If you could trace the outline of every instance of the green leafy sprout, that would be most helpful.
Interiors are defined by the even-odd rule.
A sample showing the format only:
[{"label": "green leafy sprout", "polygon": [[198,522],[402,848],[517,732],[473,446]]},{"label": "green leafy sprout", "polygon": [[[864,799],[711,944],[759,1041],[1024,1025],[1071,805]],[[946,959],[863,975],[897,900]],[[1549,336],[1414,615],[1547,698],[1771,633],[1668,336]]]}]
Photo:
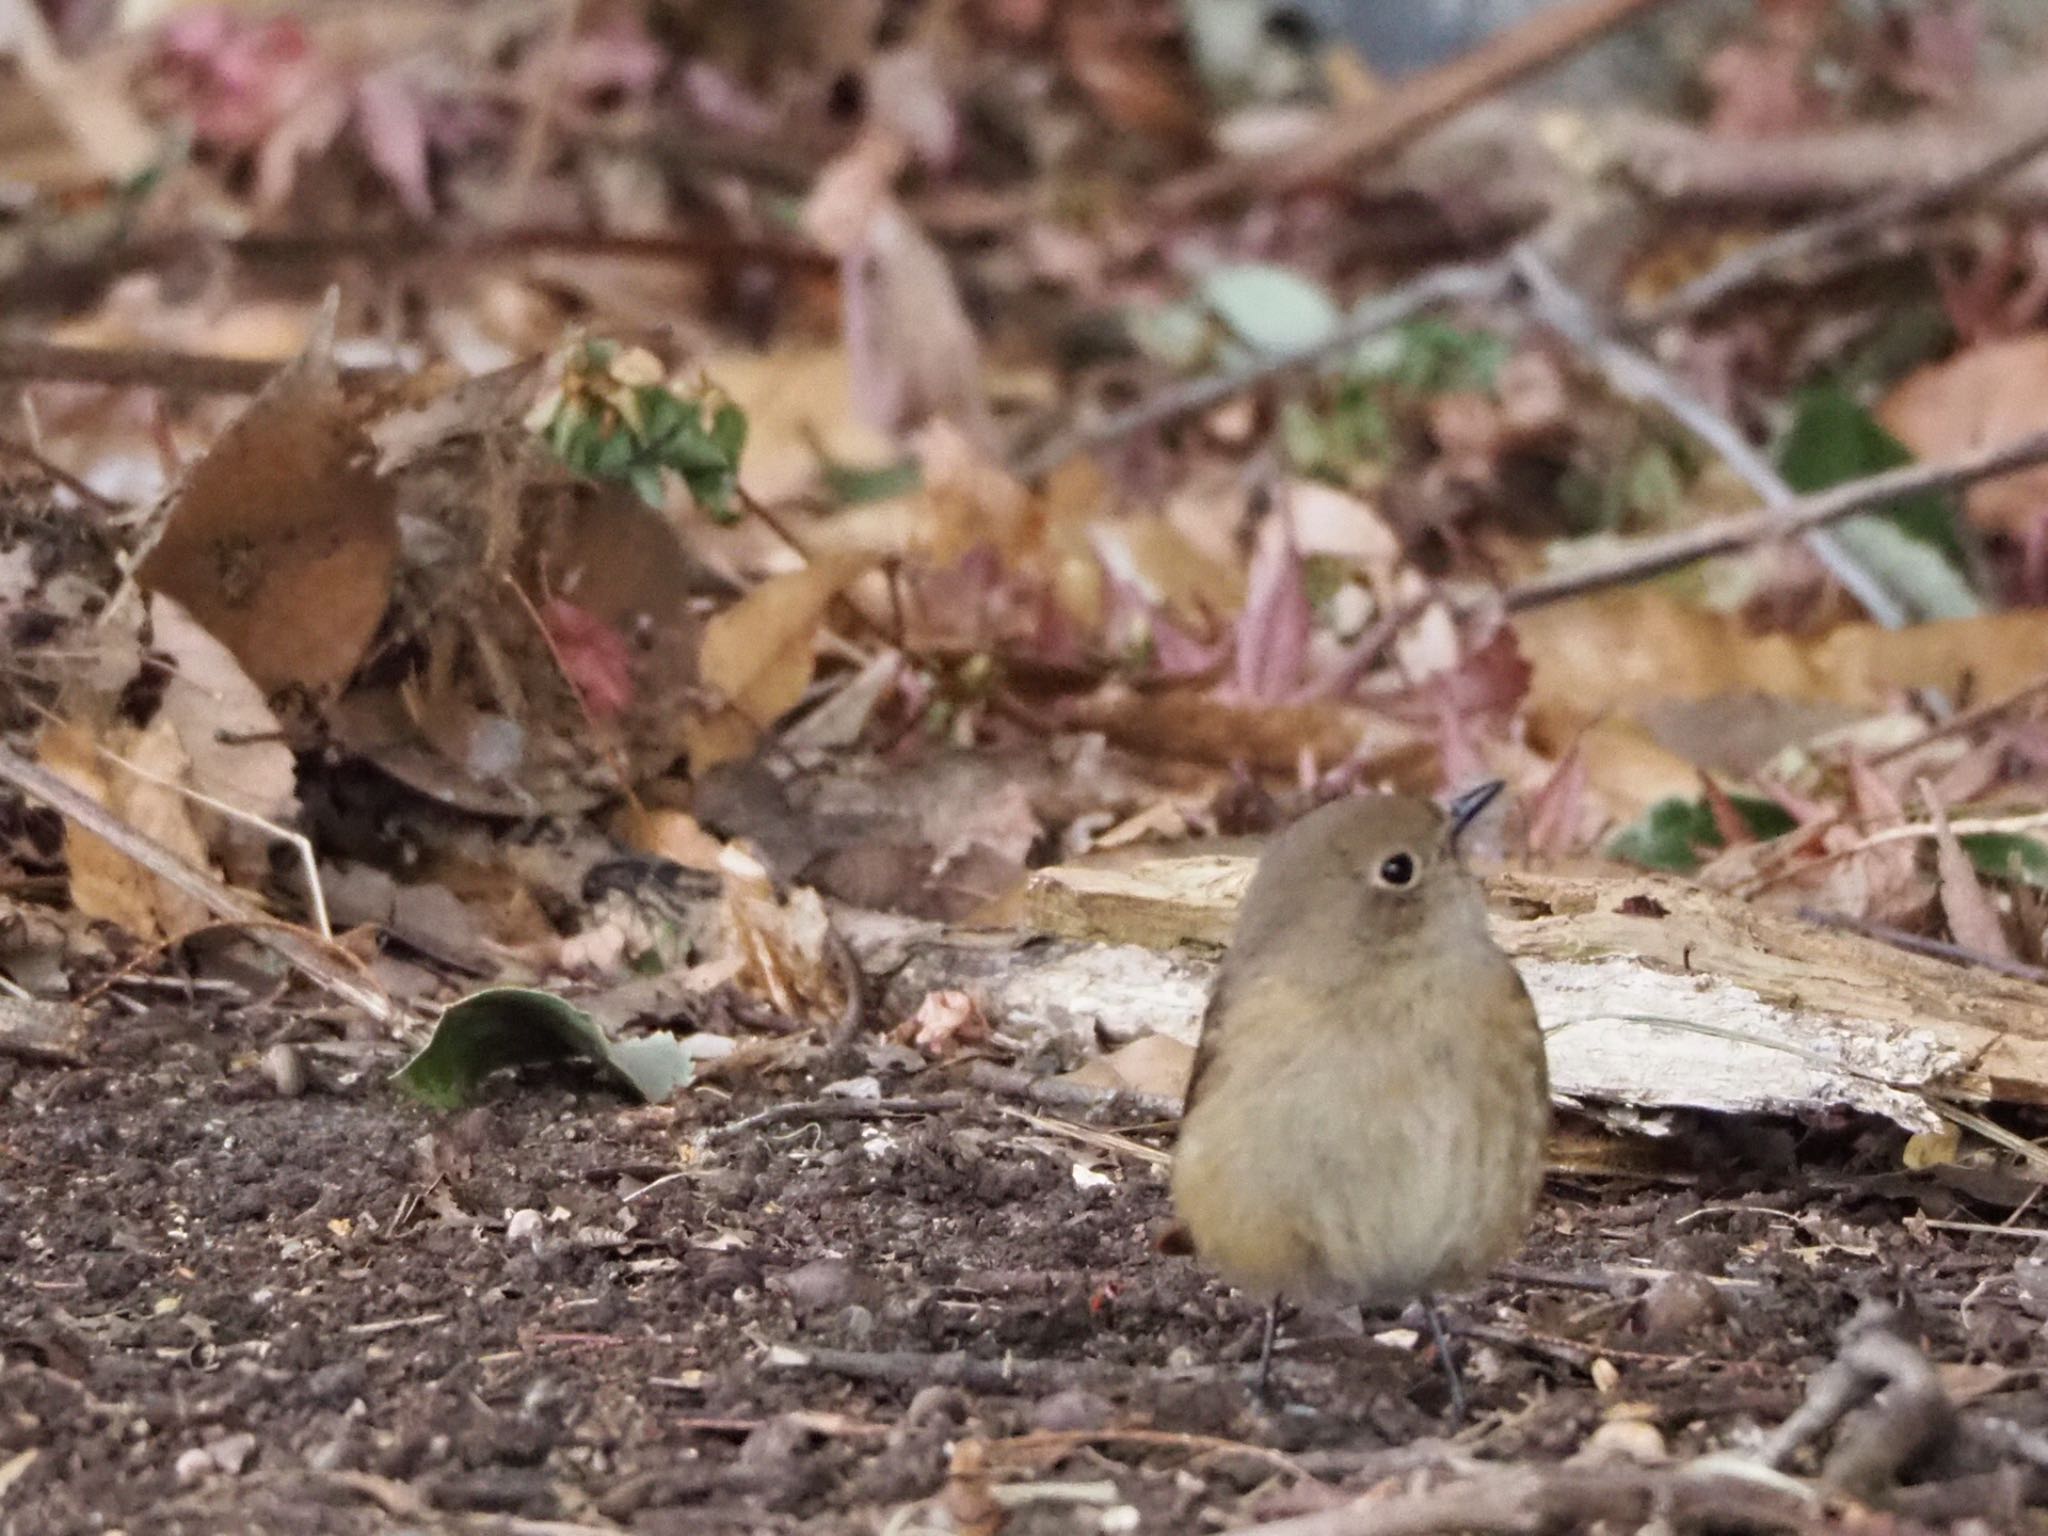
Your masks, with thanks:
[{"label": "green leafy sprout", "polygon": [[711,388],[696,397],[677,391],[651,354],[604,340],[589,340],[574,350],[565,366],[559,391],[542,406],[538,428],[552,451],[570,468],[591,478],[624,481],[652,508],[664,506],[669,473],[681,480],[696,504],[720,523],[735,522],[739,509],[738,468],[749,430],[745,412]]}]

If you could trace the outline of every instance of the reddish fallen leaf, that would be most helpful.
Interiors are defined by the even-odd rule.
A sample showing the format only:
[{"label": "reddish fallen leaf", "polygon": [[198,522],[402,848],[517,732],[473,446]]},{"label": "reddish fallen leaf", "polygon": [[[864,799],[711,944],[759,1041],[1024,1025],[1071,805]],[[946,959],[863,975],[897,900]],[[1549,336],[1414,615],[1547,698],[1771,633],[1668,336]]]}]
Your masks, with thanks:
[{"label": "reddish fallen leaf", "polygon": [[1920,788],[1934,821],[1940,895],[1943,911],[1955,942],[1964,948],[1991,957],[2008,960],[2016,958],[1998,914],[1969,857],[1950,826],[1945,808],[1929,783],[1923,780]]},{"label": "reddish fallen leaf", "polygon": [[1294,539],[1290,517],[1268,516],[1260,528],[1248,578],[1245,606],[1236,626],[1235,693],[1253,703],[1274,703],[1291,695],[1301,682],[1308,653],[1313,612],[1309,601],[1301,556]]},{"label": "reddish fallen leaf", "polygon": [[609,720],[628,708],[633,701],[632,656],[625,638],[611,625],[566,598],[551,597],[541,610],[553,649],[565,673],[593,721]]},{"label": "reddish fallen leaf", "polygon": [[1545,783],[1528,802],[1526,847],[1531,856],[1560,857],[1583,846],[1587,807],[1588,774],[1580,737],[1575,740]]}]

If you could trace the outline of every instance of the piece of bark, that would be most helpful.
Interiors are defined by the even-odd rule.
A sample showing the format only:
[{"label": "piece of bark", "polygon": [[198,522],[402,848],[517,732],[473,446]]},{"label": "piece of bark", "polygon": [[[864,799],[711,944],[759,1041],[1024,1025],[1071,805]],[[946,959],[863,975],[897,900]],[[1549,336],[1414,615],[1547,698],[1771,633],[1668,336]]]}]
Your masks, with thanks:
[{"label": "piece of bark", "polygon": [[[1860,935],[1824,929],[1665,877],[1620,873],[1608,878],[1502,872],[1490,881],[1496,937],[1517,961],[1547,1028],[1553,1085],[1559,1096],[1650,1106],[1784,1112],[1847,1104],[1925,1130],[1938,1122],[1924,1094],[2048,1104],[2048,988],[1899,951]],[[1109,957],[1140,947],[1222,944],[1252,864],[1247,858],[1196,858],[1158,861],[1118,871],[1066,866],[1038,872],[1026,896],[1027,922],[1052,933],[1105,946],[1094,967],[1099,994],[1114,990],[1102,977]],[[1166,1032],[1192,1039],[1199,1022],[1194,1010]],[[1170,1005],[1147,1010],[1154,1022],[1174,1011]]]}]

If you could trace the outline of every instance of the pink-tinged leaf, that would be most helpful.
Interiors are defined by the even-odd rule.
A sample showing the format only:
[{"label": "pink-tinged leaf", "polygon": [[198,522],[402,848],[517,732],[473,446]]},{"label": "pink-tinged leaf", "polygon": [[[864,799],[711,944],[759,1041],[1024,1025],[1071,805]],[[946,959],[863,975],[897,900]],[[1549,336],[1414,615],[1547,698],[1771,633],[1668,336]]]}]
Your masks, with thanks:
[{"label": "pink-tinged leaf", "polygon": [[211,146],[240,151],[254,149],[271,136],[330,76],[329,68],[316,56],[306,32],[296,20],[286,17],[250,23],[223,7],[202,7],[174,17],[157,36],[157,57],[164,72],[179,89],[197,137]]},{"label": "pink-tinged leaf", "polygon": [[256,202],[265,209],[278,209],[291,194],[300,159],[325,153],[348,123],[351,107],[347,91],[337,81],[327,80],[298,101],[289,113],[271,129],[256,152]]},{"label": "pink-tinged leaf", "polygon": [[617,629],[583,608],[561,597],[550,598],[542,610],[542,617],[559,663],[593,721],[612,719],[631,705],[634,697],[630,647]]},{"label": "pink-tinged leaf", "polygon": [[1483,643],[1468,648],[1453,667],[1428,677],[1412,689],[1378,700],[1391,715],[1419,723],[1436,720],[1447,707],[1462,718],[1477,717],[1504,729],[1527,694],[1534,670],[1521,652],[1512,626],[1499,624]]},{"label": "pink-tinged leaf", "polygon": [[604,24],[575,38],[569,50],[565,75],[572,89],[583,95],[611,95],[640,99],[652,94],[668,65],[668,56],[652,39],[635,13],[617,12]]},{"label": "pink-tinged leaf", "polygon": [[1529,803],[1526,845],[1531,856],[1559,857],[1576,851],[1582,846],[1587,815],[1585,796],[1589,780],[1580,737],[1576,740]]},{"label": "pink-tinged leaf", "polygon": [[2016,958],[1994,904],[1982,884],[1972,862],[1950,826],[1946,811],[1930,784],[1923,780],[1920,789],[1934,819],[1940,899],[1954,941],[1964,948],[1990,957],[2012,960]]},{"label": "pink-tinged leaf", "polygon": [[691,112],[707,126],[722,129],[743,137],[768,137],[780,121],[777,112],[764,100],[717,66],[702,60],[693,60],[684,66],[681,76],[681,93]]},{"label": "pink-tinged leaf", "polygon": [[1985,21],[1980,0],[1919,0],[1919,4],[1887,12],[1885,19],[1891,49],[1882,72],[1888,82],[1903,93],[1943,104],[1959,101],[1976,81],[1985,38]]},{"label": "pink-tinged leaf", "polygon": [[1277,702],[1289,696],[1301,682],[1308,654],[1313,616],[1301,558],[1288,516],[1273,514],[1263,521],[1248,575],[1246,603],[1236,625],[1235,687],[1240,696],[1257,703]]},{"label": "pink-tinged leaf", "polygon": [[1700,776],[1703,797],[1724,844],[1732,848],[1757,841],[1746,818],[1712,776],[1702,772]]},{"label": "pink-tinged leaf", "polygon": [[1491,776],[1491,771],[1473,736],[1470,716],[1458,711],[1448,693],[1437,696],[1437,725],[1439,769],[1446,792],[1479,782]]},{"label": "pink-tinged leaf", "polygon": [[1892,785],[1859,755],[1849,758],[1848,774],[1853,806],[1858,823],[1866,831],[1902,822],[1905,818],[1904,807]]},{"label": "pink-tinged leaf", "polygon": [[421,102],[414,86],[396,71],[387,69],[365,76],[356,87],[355,115],[358,134],[370,161],[396,193],[409,214],[423,222],[433,218],[434,206],[429,183],[428,133]]},{"label": "pink-tinged leaf", "polygon": [[1942,772],[1935,780],[1936,791],[1944,804],[1967,803],[1984,795],[2004,778],[2012,732],[2008,729],[1994,729]]}]

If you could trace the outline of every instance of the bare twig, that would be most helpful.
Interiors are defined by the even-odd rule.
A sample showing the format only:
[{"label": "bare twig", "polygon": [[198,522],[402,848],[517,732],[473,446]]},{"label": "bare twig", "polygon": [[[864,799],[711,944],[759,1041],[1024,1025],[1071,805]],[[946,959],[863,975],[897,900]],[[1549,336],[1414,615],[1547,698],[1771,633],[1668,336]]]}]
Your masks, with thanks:
[{"label": "bare twig", "polygon": [[1908,951],[1971,966],[1981,967],[2019,979],[2048,984],[2048,969],[1975,950],[1865,918],[1802,906],[1798,911],[1801,917],[1820,926],[1860,933]]},{"label": "bare twig", "polygon": [[318,985],[363,1010],[382,1025],[405,1023],[407,1013],[371,981],[342,965],[328,950],[301,932],[276,923],[252,903],[205,872],[195,870],[161,844],[132,827],[62,778],[0,745],[0,778],[34,799],[47,804],[225,922],[241,926],[251,939],[278,953]]},{"label": "bare twig", "polygon": [[1525,1466],[1492,1471],[1420,1491],[1366,1497],[1333,1509],[1237,1529],[1228,1536],[1433,1536],[1438,1533],[1496,1533],[1500,1536],[1521,1536],[1604,1527],[1635,1530],[1656,1519],[1674,1530],[1694,1529],[1707,1522],[1720,1531],[1815,1532],[1833,1530],[1818,1495],[1798,1480],[1752,1467],[1705,1460],[1671,1467]]},{"label": "bare twig", "polygon": [[[205,394],[256,394],[288,363],[168,350],[81,347],[24,339],[0,339],[0,380],[73,383],[120,387],[154,388]],[[339,369],[345,376],[390,377],[400,370],[377,367]]]},{"label": "bare twig", "polygon": [[1645,580],[1708,558],[1819,528],[1846,517],[1927,492],[1952,490],[2048,461],[2048,430],[2023,436],[1952,460],[1915,464],[1857,480],[1748,515],[1726,519],[1669,534],[1633,540],[1612,560],[1539,578],[1511,589],[1503,597],[1509,611],[1521,611],[1573,598],[1604,588]]},{"label": "bare twig", "polygon": [[1165,184],[1154,201],[1162,213],[1183,214],[1244,191],[1284,191],[1334,177],[1359,160],[1389,154],[1468,105],[1506,87],[1608,31],[1662,4],[1664,0],[1578,0],[1538,11],[1519,24],[1502,30],[1483,44],[1401,84],[1357,109],[1339,115],[1305,142],[1270,154],[1209,165]]},{"label": "bare twig", "polygon": [[1448,267],[1427,273],[1413,281],[1362,303],[1326,335],[1310,345],[1291,351],[1260,356],[1233,370],[1185,381],[1088,425],[1077,427],[1015,457],[1011,470],[1022,479],[1034,479],[1080,454],[1107,446],[1133,434],[1205,411],[1278,377],[1320,365],[1342,351],[1397,326],[1426,309],[1442,304],[1496,299],[1507,290],[1512,276],[1505,264],[1492,262],[1478,265]]},{"label": "bare twig", "polygon": [[822,1371],[856,1380],[911,1386],[943,1385],[963,1387],[974,1392],[1011,1393],[1047,1383],[1069,1382],[1086,1373],[1076,1362],[1037,1360],[1006,1356],[1000,1360],[983,1360],[958,1352],[933,1354],[910,1351],[879,1352],[775,1345],[768,1348],[765,1362],[770,1368]]},{"label": "bare twig", "polygon": [[[1797,495],[1763,454],[1753,446],[1737,426],[1686,389],[1655,361],[1606,334],[1592,310],[1552,272],[1534,249],[1523,246],[1510,257],[1527,290],[1536,316],[1593,361],[1616,391],[1633,402],[1658,406],[1709,447],[1772,508],[1781,512],[1798,502]],[[1814,527],[1800,534],[1810,551],[1877,622],[1887,628],[1902,628],[1909,616],[1894,595],[1872,577],[1826,529]]]},{"label": "bare twig", "polygon": [[1662,325],[1690,317],[1721,304],[1730,297],[1773,279],[1787,269],[1863,239],[1894,231],[1902,224],[1946,211],[1982,188],[1994,184],[2048,151],[2048,125],[2036,124],[1928,184],[1898,188],[1850,209],[1813,220],[1741,250],[1707,272],[1670,292],[1632,321],[1643,326]]},{"label": "bare twig", "polygon": [[700,1139],[704,1145],[718,1144],[766,1127],[793,1122],[882,1119],[935,1114],[962,1107],[966,1101],[961,1095],[940,1095],[926,1098],[820,1099],[779,1104],[737,1120],[706,1130]]}]

